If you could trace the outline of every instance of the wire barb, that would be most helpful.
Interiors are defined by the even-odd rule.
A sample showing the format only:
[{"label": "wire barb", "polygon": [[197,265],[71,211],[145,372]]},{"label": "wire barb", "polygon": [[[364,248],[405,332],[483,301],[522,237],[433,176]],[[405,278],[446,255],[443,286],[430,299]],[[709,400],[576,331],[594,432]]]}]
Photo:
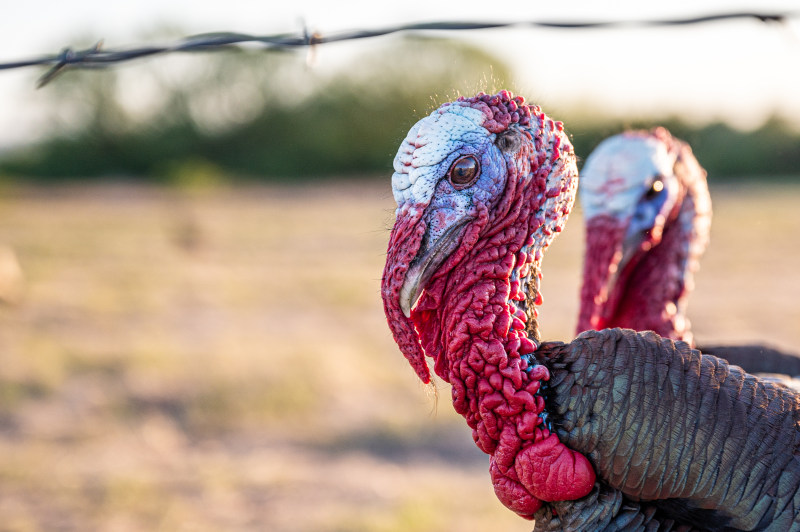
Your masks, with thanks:
[{"label": "wire barb", "polygon": [[[79,64],[86,55],[100,53],[103,41],[101,40],[89,49],[79,52],[75,52],[69,47],[63,49],[61,53],[58,57],[58,62],[40,77],[36,84],[37,89],[43,87],[71,66],[75,64]],[[92,66],[89,63],[86,67]]]},{"label": "wire barb", "polygon": [[516,27],[535,27],[553,29],[597,29],[651,27],[667,27],[681,25],[693,25],[717,21],[727,21],[735,19],[751,19],[763,23],[788,22],[794,17],[800,16],[800,10],[776,13],[735,12],[677,19],[614,21],[558,22],[552,21],[478,22],[441,22],[417,23],[370,30],[355,30],[324,36],[317,32],[309,32],[303,23],[302,35],[294,36],[285,34],[264,36],[227,32],[202,34],[186,37],[172,44],[115,50],[101,50],[102,41],[85,50],[75,51],[68,47],[56,55],[34,59],[0,63],[0,71],[40,65],[51,65],[50,69],[38,79],[37,87],[42,87],[68,69],[83,68],[101,68],[113,64],[154,55],[179,52],[202,52],[249,43],[256,43],[267,49],[308,48],[308,60],[313,61],[316,46],[329,43],[377,37],[401,32],[477,30]]}]

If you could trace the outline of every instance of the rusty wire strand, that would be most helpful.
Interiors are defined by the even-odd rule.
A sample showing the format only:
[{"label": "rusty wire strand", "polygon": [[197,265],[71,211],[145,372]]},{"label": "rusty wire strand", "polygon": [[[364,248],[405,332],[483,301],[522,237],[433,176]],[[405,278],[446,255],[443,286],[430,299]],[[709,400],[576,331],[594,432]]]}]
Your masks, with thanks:
[{"label": "rusty wire strand", "polygon": [[688,18],[648,20],[575,22],[535,21],[493,22],[439,22],[421,23],[393,26],[380,29],[346,31],[325,36],[304,28],[301,35],[283,34],[263,36],[229,32],[209,33],[190,36],[170,44],[145,46],[127,49],[102,49],[102,41],[84,50],[65,48],[58,54],[31,59],[0,63],[0,70],[6,70],[45,65],[51,67],[38,80],[37,87],[42,87],[67,69],[82,68],[102,68],[114,64],[155,55],[182,52],[202,52],[233,47],[241,44],[252,43],[267,49],[283,49],[315,46],[330,43],[370,38],[402,32],[482,30],[515,27],[532,27],[556,29],[596,29],[679,26],[740,19],[751,19],[765,23],[785,22],[791,18],[800,15],[800,11],[771,13],[741,12],[714,14]]}]

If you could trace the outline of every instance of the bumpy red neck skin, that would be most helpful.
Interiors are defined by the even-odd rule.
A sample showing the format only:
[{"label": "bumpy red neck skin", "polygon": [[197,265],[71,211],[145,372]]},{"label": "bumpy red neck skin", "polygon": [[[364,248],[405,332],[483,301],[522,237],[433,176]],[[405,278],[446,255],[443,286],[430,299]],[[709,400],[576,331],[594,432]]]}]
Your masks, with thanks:
[{"label": "bumpy red neck skin", "polygon": [[506,157],[507,183],[492,208],[479,210],[460,238],[465,243],[438,268],[407,320],[395,302],[407,268],[406,258],[413,257],[420,244],[412,236],[425,231],[417,207],[408,207],[413,217],[400,213],[390,243],[383,290],[387,318],[401,349],[425,382],[428,377],[422,354],[433,357],[435,373],[451,384],[454,409],[465,417],[478,448],[491,455],[490,470],[496,494],[506,506],[528,519],[547,501],[572,500],[590,493],[596,477],[587,458],[565,447],[543,422],[545,402],[539,391],[550,374],[545,366],[532,363],[536,348],[535,305],[541,302],[536,288],[541,255],[555,232],[560,232],[570,210],[577,183],[573,150],[562,130],[562,125],[547,118],[538,107],[531,107],[503,92],[496,96],[482,96],[464,101],[487,114],[486,129],[503,131],[512,121],[520,125],[527,138],[513,157]]},{"label": "bumpy red neck skin", "polygon": [[679,198],[663,227],[658,243],[640,252],[618,271],[628,220],[606,215],[594,216],[586,221],[586,247],[578,331],[619,327],[642,331],[651,330],[664,337],[694,344],[690,324],[685,314],[688,298],[693,288],[693,275],[708,241],[711,212],[711,205],[704,173],[686,144],[671,137],[666,130],[660,129],[653,134],[660,134],[676,155],[675,172],[680,184]]},{"label": "bumpy red neck skin", "polygon": [[606,303],[609,296],[608,292],[610,280],[616,271],[622,256],[621,244],[626,232],[626,224],[611,215],[598,215],[586,221],[584,272],[580,296],[581,302],[577,327],[577,332],[588,330],[600,330],[607,327],[608,320],[605,315]]}]

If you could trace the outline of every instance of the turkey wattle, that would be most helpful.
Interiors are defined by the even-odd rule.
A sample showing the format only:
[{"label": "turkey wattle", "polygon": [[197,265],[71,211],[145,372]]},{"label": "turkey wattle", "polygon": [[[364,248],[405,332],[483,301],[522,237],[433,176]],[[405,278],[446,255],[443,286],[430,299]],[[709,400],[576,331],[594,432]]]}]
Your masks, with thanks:
[{"label": "turkey wattle", "polygon": [[769,525],[782,530],[799,529],[800,443],[800,399],[789,389],[760,380],[720,360],[649,333],[617,330],[584,333],[570,344],[540,342],[535,318],[542,253],[562,227],[573,203],[577,179],[574,154],[560,123],[548,119],[541,110],[504,91],[445,104],[413,127],[398,151],[391,185],[398,205],[382,282],[382,295],[388,322],[399,347],[423,381],[431,379],[425,357],[434,358],[434,371],[452,386],[453,407],[466,418],[476,444],[490,456],[490,471],[496,494],[505,505],[525,517],[536,517],[536,530],[689,530],[689,524],[708,530],[754,530]]},{"label": "turkey wattle", "polygon": [[[687,143],[675,138],[663,127],[647,131],[629,131],[606,139],[590,154],[581,172],[579,196],[584,211],[586,230],[586,248],[577,331],[615,327],[654,331],[662,336],[695,344],[686,312],[688,297],[693,287],[693,274],[708,243],[712,211],[705,170],[699,164]],[[719,356],[752,372],[800,374],[800,359],[765,346],[749,345],[745,346],[700,346],[701,352]]]}]

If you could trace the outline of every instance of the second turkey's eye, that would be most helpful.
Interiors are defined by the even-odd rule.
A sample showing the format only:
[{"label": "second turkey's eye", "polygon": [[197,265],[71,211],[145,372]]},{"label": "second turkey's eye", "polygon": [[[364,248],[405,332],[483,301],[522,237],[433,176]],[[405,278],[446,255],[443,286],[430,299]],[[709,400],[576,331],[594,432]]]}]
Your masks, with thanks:
[{"label": "second turkey's eye", "polygon": [[654,197],[664,189],[664,182],[660,179],[656,179],[652,184],[651,188],[647,191],[645,195],[647,199],[651,199]]},{"label": "second turkey's eye", "polygon": [[469,155],[456,160],[451,167],[449,173],[449,179],[453,186],[458,190],[465,188],[473,184],[477,178],[480,172],[480,165],[476,157]]}]

